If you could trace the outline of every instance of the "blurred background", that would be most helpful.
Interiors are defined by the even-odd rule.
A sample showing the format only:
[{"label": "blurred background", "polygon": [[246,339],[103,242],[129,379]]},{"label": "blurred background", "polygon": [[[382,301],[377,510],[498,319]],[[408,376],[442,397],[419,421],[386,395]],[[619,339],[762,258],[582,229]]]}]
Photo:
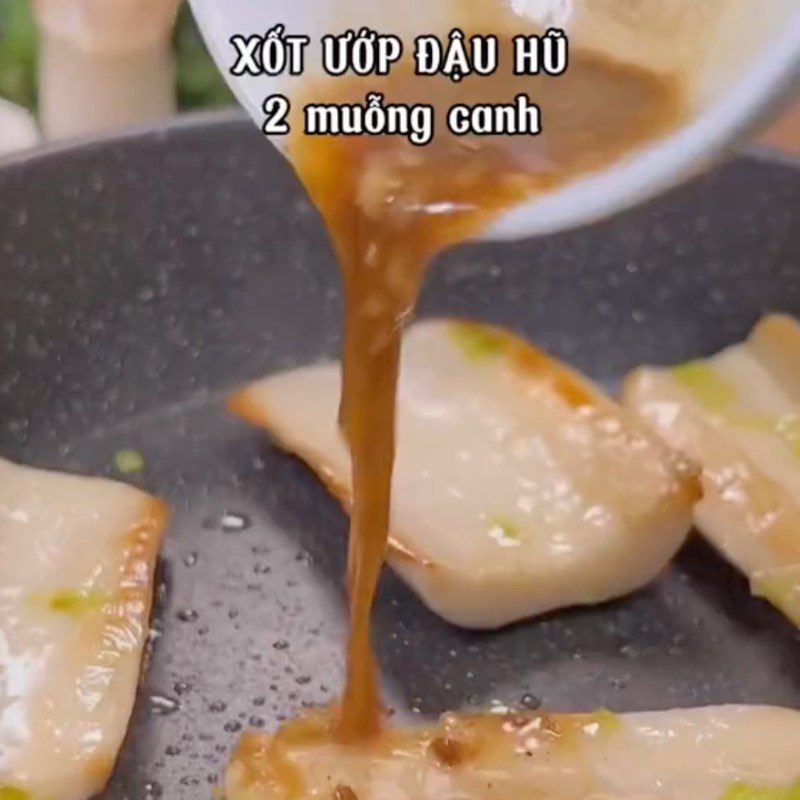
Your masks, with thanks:
[{"label": "blurred background", "polygon": [[0,153],[27,147],[43,138],[56,139],[90,135],[123,127],[157,122],[183,111],[225,108],[235,102],[204,45],[188,6],[176,0],[0,0]]},{"label": "blurred background", "polygon": [[[38,105],[37,69],[39,38],[30,0],[0,0],[0,96],[35,113]],[[175,28],[171,38],[171,47],[175,57],[175,95],[178,110],[186,110],[223,107],[234,103],[233,97],[206,50],[187,5],[183,5],[179,10]]]}]

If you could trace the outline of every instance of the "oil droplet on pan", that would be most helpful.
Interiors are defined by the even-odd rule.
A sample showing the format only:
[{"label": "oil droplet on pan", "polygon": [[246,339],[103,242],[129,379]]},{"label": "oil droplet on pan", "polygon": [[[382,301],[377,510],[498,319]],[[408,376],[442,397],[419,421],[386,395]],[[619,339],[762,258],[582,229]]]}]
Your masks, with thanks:
[{"label": "oil droplet on pan", "polygon": [[180,702],[176,699],[161,695],[155,694],[150,697],[151,713],[158,715],[166,716],[174,713],[180,709]]},{"label": "oil droplet on pan", "polygon": [[144,785],[145,800],[159,800],[163,794],[163,788],[157,781],[149,781]]},{"label": "oil droplet on pan", "polygon": [[542,701],[537,697],[531,693],[526,693],[521,697],[520,702],[522,707],[528,710],[535,710],[541,707]]}]

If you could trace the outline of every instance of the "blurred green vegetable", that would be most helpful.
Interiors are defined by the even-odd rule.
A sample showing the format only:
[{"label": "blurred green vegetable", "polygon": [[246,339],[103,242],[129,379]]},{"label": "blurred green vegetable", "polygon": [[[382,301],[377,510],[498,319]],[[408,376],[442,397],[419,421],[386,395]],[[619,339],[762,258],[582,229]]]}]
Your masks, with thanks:
[{"label": "blurred green vegetable", "polygon": [[0,0],[0,96],[31,109],[35,109],[37,96],[36,87],[36,68],[37,36],[35,24],[27,0]]},{"label": "blurred green vegetable", "polygon": [[[0,0],[0,96],[35,111],[37,99],[36,71],[37,67],[37,31],[27,0]],[[181,110],[218,107],[232,104],[233,98],[217,68],[207,51],[188,7],[184,6],[180,11],[173,39],[176,57],[177,77],[176,91],[178,106]]]},{"label": "blurred green vegetable", "polygon": [[219,107],[232,104],[234,100],[217,67],[207,51],[188,6],[184,6],[180,11],[174,37],[177,60],[177,93],[178,107],[182,109]]}]

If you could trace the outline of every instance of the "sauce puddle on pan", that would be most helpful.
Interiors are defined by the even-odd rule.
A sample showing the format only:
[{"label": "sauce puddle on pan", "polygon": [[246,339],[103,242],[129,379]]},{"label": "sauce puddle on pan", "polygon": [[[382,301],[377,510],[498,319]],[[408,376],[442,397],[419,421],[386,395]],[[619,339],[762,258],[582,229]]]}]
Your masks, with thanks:
[{"label": "sauce puddle on pan", "polygon": [[[387,103],[427,102],[435,107],[437,135],[429,145],[420,148],[399,137],[314,137],[298,135],[290,144],[290,157],[328,227],[341,268],[345,298],[345,324],[340,424],[351,449],[354,493],[349,544],[348,578],[350,623],[346,685],[341,706],[331,720],[330,733],[342,743],[364,742],[380,733],[382,718],[377,671],[370,640],[371,609],[387,543],[392,470],[395,451],[395,403],[402,329],[412,313],[424,273],[431,260],[446,247],[468,239],[499,214],[532,195],[544,192],[589,171],[600,169],[673,128],[683,117],[685,98],[680,81],[589,52],[572,50],[569,70],[559,78],[510,76],[511,36],[500,39],[500,69],[491,77],[470,77],[457,84],[444,77],[416,77],[410,68],[399,66],[384,79],[342,79],[311,87],[315,101],[361,103],[367,92],[381,91]],[[509,103],[522,92],[541,108],[542,133],[536,136],[455,136],[446,131],[446,111],[455,103]],[[274,740],[276,760],[282,735],[296,743],[304,725],[295,722]],[[298,780],[288,769],[287,782]],[[318,725],[309,736],[319,737]]]}]

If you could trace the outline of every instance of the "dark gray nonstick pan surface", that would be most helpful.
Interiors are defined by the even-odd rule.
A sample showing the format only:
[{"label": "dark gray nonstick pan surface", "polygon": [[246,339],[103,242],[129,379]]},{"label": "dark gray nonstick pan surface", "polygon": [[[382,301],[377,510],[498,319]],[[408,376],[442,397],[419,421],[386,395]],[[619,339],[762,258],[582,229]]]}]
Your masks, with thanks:
[{"label": "dark gray nonstick pan surface", "polygon": [[[341,310],[337,272],[321,226],[287,167],[250,124],[227,119],[44,153],[0,168],[0,453],[18,461],[88,473],[114,474],[113,454],[129,447],[143,452],[147,468],[138,483],[168,499],[176,513],[163,551],[152,657],[129,738],[106,798],[206,798],[228,751],[244,726],[272,726],[286,715],[334,698],[341,684],[345,518],[305,467],[223,412],[223,398],[232,387],[262,374],[337,353]],[[536,242],[465,247],[448,255],[429,275],[420,314],[459,314],[502,323],[529,336],[608,385],[641,362],[668,362],[706,354],[743,336],[763,311],[800,312],[800,173],[792,166],[762,159],[741,159],[649,206],[609,223]],[[446,708],[543,702],[547,707],[637,709],[740,701],[800,705],[800,636],[765,604],[750,597],[745,580],[695,538],[659,582],[632,598],[594,609],[569,611],[492,634],[463,633],[436,619],[390,574],[383,581],[374,626],[389,702],[401,714],[435,714]]]}]

